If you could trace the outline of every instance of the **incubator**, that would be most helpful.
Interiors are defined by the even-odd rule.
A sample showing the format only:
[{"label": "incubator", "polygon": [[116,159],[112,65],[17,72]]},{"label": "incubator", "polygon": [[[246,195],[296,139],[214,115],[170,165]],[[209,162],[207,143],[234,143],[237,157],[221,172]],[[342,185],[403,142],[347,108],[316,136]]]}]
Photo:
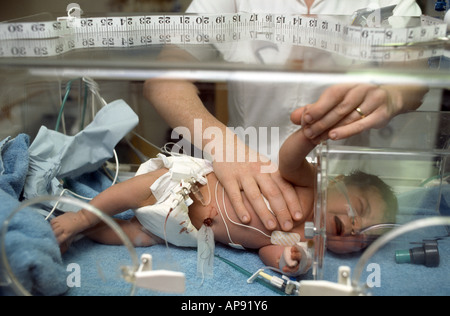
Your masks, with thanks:
[{"label": "incubator", "polygon": [[[415,17],[393,16],[393,8],[385,8],[380,16],[373,15],[378,11],[359,10],[354,15],[330,16],[293,15],[289,13],[246,13],[210,15],[170,14],[89,15],[86,9],[72,4],[65,14],[44,14],[0,24],[0,151],[1,229],[0,290],[2,294],[73,295],[160,295],[165,292],[192,295],[287,295],[334,294],[357,295],[450,295],[450,113],[441,111],[443,91],[450,88],[447,24],[427,16]],[[112,218],[95,209],[89,209],[116,232],[123,246],[106,246],[79,236],[62,256],[49,223],[55,216],[85,208],[93,197],[115,184],[133,177],[141,164],[160,153],[181,153],[208,159],[210,153],[201,153],[201,141],[185,127],[170,128],[144,95],[144,90],[161,82],[194,82],[200,99],[209,111],[254,150],[277,162],[279,147],[299,127],[290,121],[290,114],[298,108],[315,103],[328,88],[340,84],[377,86],[397,90],[409,87],[425,90],[422,96],[407,101],[417,104],[418,110],[398,115],[386,124],[344,140],[321,142],[307,158],[316,168],[314,192],[311,198],[311,217],[306,221],[301,239],[304,257],[310,256],[310,262],[300,264],[310,270],[295,279],[264,267],[256,251],[233,249],[226,245],[216,244],[213,276],[203,279],[197,275],[197,251],[166,245],[135,248]],[[359,120],[371,116],[362,105],[353,112]],[[114,219],[126,220],[133,216],[128,210]],[[195,127],[202,131],[202,121],[198,120]],[[170,90],[162,98],[167,97],[178,91]],[[189,194],[183,194],[183,204]]]},{"label": "incubator", "polygon": [[[375,251],[369,261],[364,261],[364,268],[358,261],[365,256],[364,251],[381,237],[400,229],[414,222],[428,220],[433,217],[448,216],[448,198],[449,118],[448,113],[422,112],[415,112],[396,117],[386,128],[363,133],[342,143],[329,142],[320,147],[317,155],[320,167],[317,184],[321,187],[315,219],[317,227],[326,227],[318,241],[317,264],[319,279],[330,280],[344,259],[352,267],[365,272],[359,281],[370,287],[371,293],[384,295],[407,294],[448,294],[446,263],[448,248],[448,227],[445,223],[440,226],[419,228],[413,224],[413,229],[386,242]],[[336,189],[336,179],[343,175],[354,174],[356,170],[376,176],[391,188],[380,189],[384,202],[374,198],[375,190],[367,194],[360,191],[354,196],[347,191]],[[336,191],[343,196],[353,210],[344,212],[329,203]],[[381,201],[386,207],[384,215],[380,219],[372,221]],[[345,244],[350,248],[355,247],[354,251],[345,255],[339,254]],[[379,271],[379,278],[371,279]],[[363,188],[364,184],[358,180],[359,187]],[[390,196],[390,189],[396,197]],[[437,130],[431,126],[441,126]],[[375,284],[378,279],[382,284]]]}]

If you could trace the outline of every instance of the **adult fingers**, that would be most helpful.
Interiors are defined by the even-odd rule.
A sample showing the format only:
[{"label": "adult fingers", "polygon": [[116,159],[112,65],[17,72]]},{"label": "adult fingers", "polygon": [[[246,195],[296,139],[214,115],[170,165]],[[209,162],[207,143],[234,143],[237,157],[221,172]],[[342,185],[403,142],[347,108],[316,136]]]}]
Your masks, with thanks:
[{"label": "adult fingers", "polygon": [[365,100],[357,109],[353,111],[343,120],[336,125],[329,133],[329,137],[334,140],[344,139],[372,128],[380,128],[386,126],[394,115],[388,100],[387,92],[381,89],[377,89],[369,92]]},{"label": "adult fingers", "polygon": [[[345,96],[338,102],[333,105],[331,101],[327,100],[322,103],[320,99],[314,106],[315,109],[321,109],[320,111],[328,110],[328,112],[322,115],[318,120],[316,119],[313,123],[306,127],[304,131],[306,136],[311,139],[313,139],[322,134],[340,122],[362,105],[372,90],[374,90],[378,87],[371,85],[359,85],[350,89],[342,88],[346,91],[341,91],[341,93],[346,92]],[[311,109],[310,113],[313,113]]]},{"label": "adult fingers", "polygon": [[[275,215],[278,222],[284,231],[288,231],[292,230],[293,226],[293,220],[284,196],[278,184],[274,180],[270,174],[260,174],[257,178],[260,189],[264,196],[268,201],[270,205],[271,209]],[[261,218],[266,215],[259,213],[266,211],[262,209],[255,209]]]},{"label": "adult fingers", "polygon": [[[274,230],[277,226],[277,222],[275,216],[270,212],[268,207],[264,200],[260,187],[257,181],[254,177],[246,177],[241,180],[243,190],[249,202],[252,206],[260,219],[264,225],[268,230]],[[266,183],[264,186],[265,187],[269,186]]]},{"label": "adult fingers", "polygon": [[241,222],[245,224],[249,224],[251,220],[251,217],[246,208],[243,201],[240,185],[238,183],[234,178],[225,178],[220,180],[222,185],[224,188],[229,198],[235,212]]},{"label": "adult fingers", "polygon": [[303,113],[302,121],[303,125],[312,124],[320,120],[331,111],[336,107],[336,105],[343,101],[348,92],[358,85],[352,84],[342,84],[340,85],[336,85],[329,88],[324,91],[316,103],[307,105]]},{"label": "adult fingers", "polygon": [[329,133],[329,137],[334,140],[339,140],[343,139],[359,134],[364,131],[374,128],[380,128],[387,125],[390,119],[389,115],[386,114],[385,110],[380,108],[376,110],[369,115],[364,118],[361,118],[351,123],[341,125],[333,129]]},{"label": "adult fingers", "polygon": [[299,221],[305,216],[297,193],[292,184],[287,181],[281,176],[280,172],[276,172],[271,174],[272,178],[278,186],[283,196],[285,202],[294,221]]}]

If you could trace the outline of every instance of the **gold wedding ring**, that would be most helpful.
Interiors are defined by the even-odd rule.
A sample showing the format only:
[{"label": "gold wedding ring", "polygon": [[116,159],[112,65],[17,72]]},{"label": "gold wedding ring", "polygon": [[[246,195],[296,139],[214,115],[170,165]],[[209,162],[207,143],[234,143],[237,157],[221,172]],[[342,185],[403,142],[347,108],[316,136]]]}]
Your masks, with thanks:
[{"label": "gold wedding ring", "polygon": [[356,107],[356,112],[360,115],[363,120],[366,116],[362,110],[360,110],[362,109],[358,107],[357,109]]}]

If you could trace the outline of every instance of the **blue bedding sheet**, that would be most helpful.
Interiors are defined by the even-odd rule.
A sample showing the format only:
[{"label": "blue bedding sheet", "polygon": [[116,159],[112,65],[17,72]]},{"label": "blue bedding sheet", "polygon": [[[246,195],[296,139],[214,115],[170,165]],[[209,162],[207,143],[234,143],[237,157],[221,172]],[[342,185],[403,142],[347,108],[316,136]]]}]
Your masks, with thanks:
[{"label": "blue bedding sheet", "polygon": [[[425,239],[449,235],[445,227],[434,227],[409,234],[391,243],[376,254],[370,261],[371,267],[363,274],[361,281],[370,285],[369,293],[382,296],[412,295],[450,295],[450,238],[445,238],[439,241],[439,248],[441,259],[441,265],[437,268],[430,268],[408,264],[400,265],[395,262],[394,255],[396,250],[407,249],[419,246],[411,242],[421,242]],[[265,296],[280,295],[280,293],[262,284],[247,284],[248,276],[219,259],[215,259],[213,279],[205,279],[203,283],[201,278],[197,278],[197,255],[195,249],[178,248],[171,246],[158,245],[150,248],[137,248],[138,255],[149,253],[154,257],[154,269],[171,269],[185,273],[187,280],[187,289],[185,295],[194,296]],[[130,256],[124,247],[115,247],[96,244],[91,241],[84,239],[76,243],[73,247],[64,257],[64,264],[77,263],[82,267],[82,283],[80,288],[71,288],[66,295],[81,295],[98,294],[98,291],[108,295],[125,295],[130,291],[130,286],[120,279],[120,266],[130,262]],[[235,263],[250,273],[255,272],[263,266],[256,252],[235,250],[219,244],[216,247],[216,255]],[[346,265],[354,269],[362,253],[351,255],[336,255],[327,251],[324,268],[324,279],[337,282],[337,273],[339,266]],[[420,213],[412,214],[409,204],[401,209],[399,216],[401,221],[406,222],[435,215],[432,211],[421,209]],[[160,294],[140,289],[136,295],[160,295]],[[423,195],[435,194],[432,189],[420,190]],[[309,281],[313,279],[311,272],[301,278]],[[404,196],[409,201],[410,197]],[[125,213],[125,217],[131,214]]]}]

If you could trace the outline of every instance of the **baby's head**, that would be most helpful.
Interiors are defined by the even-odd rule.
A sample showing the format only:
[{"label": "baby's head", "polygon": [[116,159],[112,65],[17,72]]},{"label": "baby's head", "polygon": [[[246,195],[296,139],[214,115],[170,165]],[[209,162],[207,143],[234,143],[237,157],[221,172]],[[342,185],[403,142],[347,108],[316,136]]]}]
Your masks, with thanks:
[{"label": "baby's head", "polygon": [[360,171],[356,171],[347,176],[340,176],[332,180],[328,188],[327,197],[327,248],[333,252],[338,253],[350,253],[359,251],[367,247],[377,236],[371,233],[363,234],[359,233],[364,230],[375,225],[387,223],[395,223],[396,216],[398,209],[398,201],[392,189],[378,177]]}]

